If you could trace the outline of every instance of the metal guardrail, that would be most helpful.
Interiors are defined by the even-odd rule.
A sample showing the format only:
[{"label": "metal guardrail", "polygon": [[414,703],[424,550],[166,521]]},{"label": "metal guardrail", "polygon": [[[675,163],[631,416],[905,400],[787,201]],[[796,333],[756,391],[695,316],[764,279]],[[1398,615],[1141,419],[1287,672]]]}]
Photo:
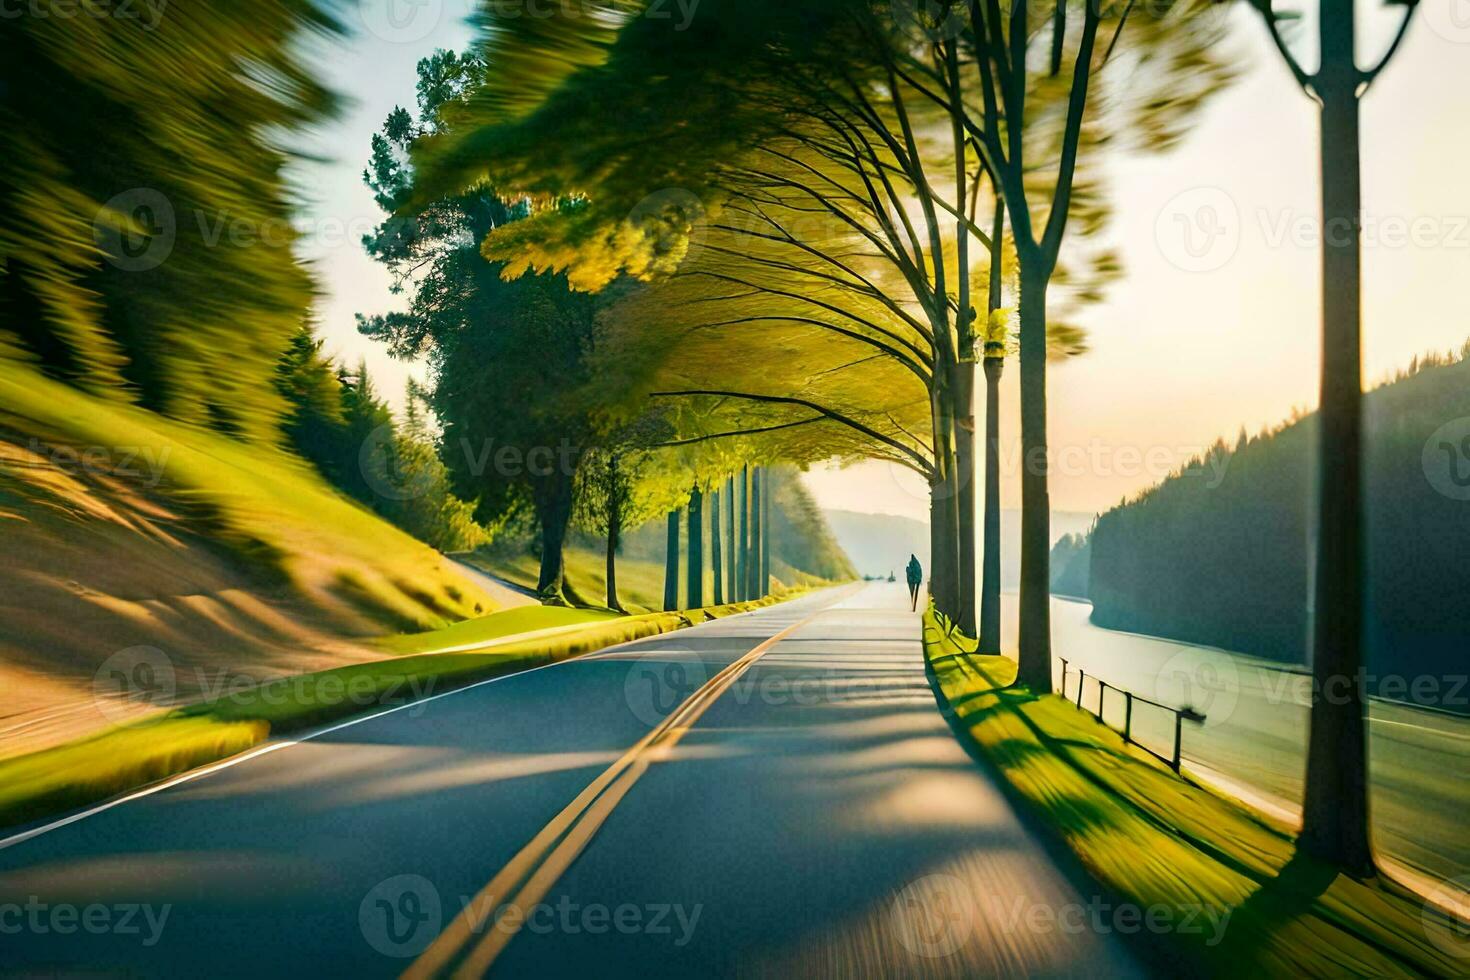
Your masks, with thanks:
[{"label": "metal guardrail", "polygon": [[[1107,724],[1103,717],[1107,691],[1111,690],[1124,696],[1125,702],[1124,724],[1121,730],[1125,743],[1136,745],[1168,765],[1177,773],[1181,766],[1182,726],[1184,722],[1201,723],[1205,720],[1205,715],[1188,706],[1179,708],[1150,699],[1111,684],[1094,675],[1093,679],[1099,686],[1096,712],[1083,706],[1083,698],[1087,676],[1085,670],[1077,667],[1078,687],[1075,703],[1078,709],[1087,711],[1103,724]],[[1170,712],[1174,716],[1172,753],[1170,757],[1164,756],[1146,744],[1134,739],[1132,733],[1133,709],[1136,701]],[[1065,698],[1069,664],[1065,658],[1059,658],[1062,665],[1062,675],[1059,693]]]}]

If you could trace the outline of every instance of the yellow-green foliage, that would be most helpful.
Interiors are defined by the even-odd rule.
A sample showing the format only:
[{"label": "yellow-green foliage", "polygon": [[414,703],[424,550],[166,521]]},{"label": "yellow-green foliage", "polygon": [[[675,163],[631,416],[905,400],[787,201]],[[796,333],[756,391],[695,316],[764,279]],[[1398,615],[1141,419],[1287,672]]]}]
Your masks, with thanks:
[{"label": "yellow-green foliage", "polygon": [[960,731],[984,754],[1105,887],[1140,908],[1201,909],[1229,917],[1223,940],[1210,946],[1212,931],[1169,933],[1163,952],[1191,969],[1216,976],[1454,975],[1464,967],[1427,939],[1421,901],[1390,882],[1358,882],[1297,855],[1289,832],[1241,805],[1183,779],[1060,696],[1036,694],[1014,683],[1017,665],[1009,659],[973,654],[973,640],[947,631],[931,612],[924,619],[925,650],[933,676]]},{"label": "yellow-green foliage", "polygon": [[294,256],[295,232],[286,169],[292,134],[330,115],[337,101],[312,75],[312,42],[341,30],[327,4],[309,0],[194,0],[169,5],[72,4],[72,15],[8,16],[0,36],[0,188],[0,288],[10,315],[0,326],[0,348],[25,351],[92,392],[140,401],[177,419],[218,426],[267,442],[274,440],[282,401],[270,383],[280,354],[313,299],[310,277]]}]

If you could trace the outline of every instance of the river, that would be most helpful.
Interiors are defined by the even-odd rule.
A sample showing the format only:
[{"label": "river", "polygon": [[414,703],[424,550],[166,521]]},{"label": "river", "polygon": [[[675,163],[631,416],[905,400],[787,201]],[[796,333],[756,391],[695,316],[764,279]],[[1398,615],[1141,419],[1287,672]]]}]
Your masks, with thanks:
[{"label": "river", "polygon": [[[1282,819],[1299,820],[1306,750],[1310,679],[1306,674],[1236,653],[1149,636],[1106,630],[1090,623],[1091,604],[1054,597],[1051,611],[1055,678],[1061,679],[1060,657],[1070,663],[1066,692],[1075,700],[1078,668],[1088,674],[1083,706],[1095,711],[1099,691],[1091,677],[1173,706],[1190,705],[1205,714],[1203,723],[1184,725],[1182,752],[1185,769]],[[1470,875],[1470,777],[1470,717],[1374,699],[1369,712],[1371,806],[1375,848],[1391,870],[1407,878],[1450,879]],[[1135,704],[1133,724],[1135,738],[1167,756],[1172,745],[1172,717],[1165,711]],[[1015,650],[1017,596],[1003,595],[1003,646]],[[1122,729],[1123,697],[1110,693],[1103,711],[1106,721]],[[1470,694],[1436,678],[1446,699]]]}]

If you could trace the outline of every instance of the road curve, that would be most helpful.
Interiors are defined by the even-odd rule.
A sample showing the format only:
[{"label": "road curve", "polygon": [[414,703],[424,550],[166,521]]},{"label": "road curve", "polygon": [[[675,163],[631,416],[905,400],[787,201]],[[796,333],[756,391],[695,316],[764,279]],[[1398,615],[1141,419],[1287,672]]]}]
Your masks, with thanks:
[{"label": "road curve", "polygon": [[924,679],[917,624],[901,584],[835,590],[478,686],[338,729],[107,810],[0,850],[0,972],[120,972],[134,975],[521,976],[1133,976],[1142,970],[1116,936],[1079,926],[1102,900],[1057,864],[996,787],[955,742]]}]

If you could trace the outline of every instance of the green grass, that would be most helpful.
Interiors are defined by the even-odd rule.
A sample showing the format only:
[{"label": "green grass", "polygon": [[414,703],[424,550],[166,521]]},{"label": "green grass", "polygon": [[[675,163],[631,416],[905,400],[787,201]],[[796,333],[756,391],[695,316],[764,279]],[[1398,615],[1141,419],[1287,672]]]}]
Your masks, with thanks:
[{"label": "green grass", "polygon": [[[664,564],[657,562],[618,557],[617,568],[620,603],[630,612],[659,611],[663,606]],[[605,553],[596,549],[572,546],[565,549],[564,555],[566,580],[584,602],[601,606],[606,600]],[[523,588],[535,590],[539,577],[539,560],[527,551],[508,552],[491,548],[462,557],[471,565]]]},{"label": "green grass", "polygon": [[[553,663],[628,641],[659,634],[771,604],[796,593],[764,600],[689,611],[623,616],[530,607],[449,628],[458,635],[488,634],[500,628],[502,637],[526,631],[513,625],[561,620],[560,626],[574,623],[578,614],[592,617],[584,628],[543,638],[494,643],[474,652],[414,654],[278,679],[259,686],[180,708],[167,714],[45,750],[0,761],[0,827],[26,823],[97,802],[245,750],[275,735],[288,735],[376,709],[404,704],[478,681]],[[395,638],[409,648],[414,642],[437,643],[422,636]],[[442,638],[448,630],[426,635]]]},{"label": "green grass", "polygon": [[960,736],[998,769],[1014,790],[1071,849],[1097,881],[1119,898],[1144,910],[1163,907],[1181,924],[1187,909],[1220,919],[1228,913],[1222,940],[1211,945],[1212,932],[1162,931],[1151,947],[1175,968],[1212,976],[1458,975],[1466,966],[1430,940],[1425,919],[1453,928],[1412,894],[1382,880],[1361,883],[1297,855],[1289,831],[1231,800],[1183,779],[1064,698],[1015,686],[1016,664],[1009,659],[973,655],[973,642],[958,634],[948,638],[931,612],[924,619],[925,650],[933,678]]},{"label": "green grass", "polygon": [[430,629],[494,610],[493,603],[438,553],[332,489],[308,464],[284,452],[264,445],[242,443],[211,431],[173,421],[117,400],[94,396],[44,377],[32,365],[0,359],[0,429],[9,428],[29,437],[81,449],[105,449],[107,457],[162,463],[160,491],[191,520],[198,532],[223,547],[267,581],[284,582],[324,611],[362,625],[357,616],[393,629]]},{"label": "green grass", "polygon": [[460,622],[437,630],[389,637],[377,641],[377,645],[395,655],[421,654],[474,645],[485,646],[515,634],[548,629],[561,629],[618,619],[618,614],[606,610],[533,605],[514,608],[486,616]]}]

